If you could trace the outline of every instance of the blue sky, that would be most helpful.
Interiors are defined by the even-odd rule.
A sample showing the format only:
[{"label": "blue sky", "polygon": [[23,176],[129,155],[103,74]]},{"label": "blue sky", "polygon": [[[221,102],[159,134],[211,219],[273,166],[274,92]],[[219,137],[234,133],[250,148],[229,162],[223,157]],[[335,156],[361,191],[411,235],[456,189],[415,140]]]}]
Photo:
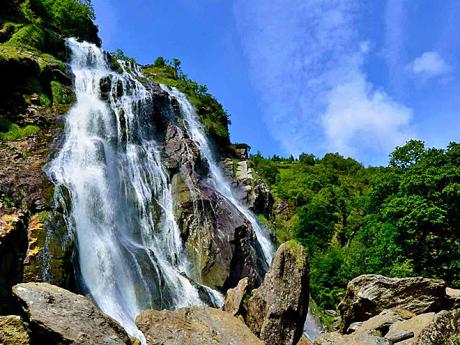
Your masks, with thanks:
[{"label": "blue sky", "polygon": [[460,141],[460,86],[458,61],[460,56],[460,2],[452,0],[391,0],[383,1],[319,0],[199,0],[93,0],[104,48],[111,50],[120,48],[143,64],[152,62],[158,56],[181,59],[184,71],[193,79],[206,85],[232,116],[231,134],[233,142],[247,142],[252,148],[252,152],[259,151],[266,155],[286,155],[307,152],[321,156],[326,152],[338,152],[355,158],[367,165],[385,164],[391,149],[411,138],[423,139],[429,146],[446,146],[449,141]]}]

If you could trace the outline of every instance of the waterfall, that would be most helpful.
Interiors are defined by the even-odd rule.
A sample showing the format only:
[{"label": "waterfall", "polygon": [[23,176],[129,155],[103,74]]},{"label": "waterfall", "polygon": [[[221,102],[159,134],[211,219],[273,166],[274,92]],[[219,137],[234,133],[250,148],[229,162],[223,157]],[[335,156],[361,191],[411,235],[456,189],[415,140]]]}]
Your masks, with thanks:
[{"label": "waterfall", "polygon": [[[171,96],[177,99],[179,103],[181,111],[184,117],[187,131],[190,137],[199,147],[202,156],[209,166],[210,174],[209,181],[213,187],[242,213],[252,226],[256,234],[257,239],[262,249],[264,257],[268,266],[270,265],[274,251],[274,246],[270,238],[268,230],[259,222],[255,216],[237,197],[229,182],[225,177],[216,160],[210,147],[202,125],[198,118],[195,109],[186,96],[175,88],[170,88],[161,84],[162,89],[167,92]],[[324,328],[319,318],[315,316],[309,307],[306,320],[304,326],[304,335],[313,342],[317,338]]]},{"label": "waterfall", "polygon": [[255,216],[237,197],[230,183],[225,177],[214,156],[206,136],[202,125],[198,118],[195,109],[186,96],[175,88],[170,88],[161,84],[162,89],[179,102],[180,108],[184,118],[187,131],[190,137],[198,146],[202,157],[208,163],[210,174],[209,181],[213,188],[229,201],[250,223],[256,235],[257,240],[262,250],[265,261],[268,267],[272,259],[274,251],[274,246],[270,238],[269,232],[258,220]]},{"label": "waterfall", "polygon": [[[202,304],[197,290],[186,277],[191,269],[174,216],[170,184],[156,144],[150,116],[152,99],[150,93],[136,77],[140,75],[139,67],[120,62],[124,73],[119,74],[110,70],[104,52],[94,45],[69,39],[68,45],[72,53],[70,66],[75,77],[76,103],[67,114],[63,147],[54,159],[47,165],[46,172],[55,185],[57,202],[67,203],[61,207],[69,210],[66,220],[69,231],[75,233],[80,273],[82,283],[101,310],[121,323],[130,334],[140,339],[145,345],[145,338],[135,325],[135,318],[141,310],[151,308],[162,309]],[[106,95],[100,92],[103,84],[109,85]]]}]

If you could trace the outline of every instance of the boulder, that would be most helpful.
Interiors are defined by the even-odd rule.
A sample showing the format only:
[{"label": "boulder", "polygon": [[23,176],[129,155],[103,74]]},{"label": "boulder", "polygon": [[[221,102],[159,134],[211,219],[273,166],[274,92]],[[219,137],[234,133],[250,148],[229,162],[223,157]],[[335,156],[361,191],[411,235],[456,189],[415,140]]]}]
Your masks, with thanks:
[{"label": "boulder", "polygon": [[45,283],[22,283],[13,287],[13,293],[22,307],[26,320],[30,326],[34,343],[39,344],[120,344],[131,344],[130,338],[125,331],[117,322],[101,312],[88,298],[70,292],[64,289]]},{"label": "boulder", "polygon": [[445,302],[446,308],[444,309],[460,309],[460,289],[458,289],[446,288],[446,304]]},{"label": "boulder", "polygon": [[225,308],[235,314],[241,316],[249,327],[261,340],[274,345],[295,345],[302,336],[304,323],[307,315],[309,296],[308,292],[309,282],[309,269],[306,257],[306,251],[302,246],[294,241],[283,243],[275,254],[273,261],[262,285],[251,292],[246,291],[246,282],[240,282],[237,288],[230,291],[224,304]]},{"label": "boulder", "polygon": [[20,316],[12,315],[14,316],[0,316],[0,344],[5,345],[30,345],[30,339],[28,333],[24,324]]},{"label": "boulder", "polygon": [[400,345],[448,345],[457,344],[460,339],[460,310],[446,311],[444,310],[436,314],[432,312],[418,315],[408,320],[395,323],[391,326],[386,336],[387,337],[391,337],[399,333],[407,331],[414,333],[414,337],[397,343]]},{"label": "boulder", "polygon": [[380,314],[369,319],[363,322],[356,322],[350,325],[348,329],[348,334],[353,332],[358,333],[365,333],[370,331],[376,334],[385,335],[388,331],[391,325],[404,319],[400,314],[392,310],[383,310]]},{"label": "boulder", "polygon": [[250,292],[249,278],[245,278],[240,281],[236,287],[227,291],[226,297],[222,309],[230,313],[235,316],[241,314],[242,310],[241,310],[243,303],[245,297],[249,296]]},{"label": "boulder", "polygon": [[393,345],[388,339],[381,337],[375,335],[370,333],[366,333],[346,335],[341,334],[337,332],[331,332],[323,335],[316,339],[314,343],[316,345]]},{"label": "boulder", "polygon": [[261,345],[263,344],[247,327],[243,322],[234,317],[229,313],[216,309],[208,307],[192,307],[190,308],[181,308],[174,311],[164,310],[147,310],[140,313],[136,320],[136,325],[145,336],[148,345],[160,344],[167,345],[185,344],[190,345],[225,345],[229,344],[248,345]]},{"label": "boulder", "polygon": [[446,283],[442,280],[430,279],[418,277],[412,278],[390,278],[378,275],[361,275],[348,283],[346,294],[339,306],[342,318],[342,331],[347,330],[350,325],[354,322],[364,321],[386,309],[395,309],[406,310],[415,314],[419,314],[439,310],[444,301],[445,295]]}]

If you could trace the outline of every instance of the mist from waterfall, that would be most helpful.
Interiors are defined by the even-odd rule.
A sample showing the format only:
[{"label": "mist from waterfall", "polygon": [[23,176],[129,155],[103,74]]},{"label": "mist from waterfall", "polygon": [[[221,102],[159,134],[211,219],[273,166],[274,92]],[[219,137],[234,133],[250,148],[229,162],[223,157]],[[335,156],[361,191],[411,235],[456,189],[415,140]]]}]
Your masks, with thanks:
[{"label": "mist from waterfall", "polygon": [[213,187],[243,215],[250,223],[256,235],[256,238],[261,247],[267,268],[270,264],[272,260],[275,248],[271,240],[269,231],[260,223],[256,217],[238,198],[229,181],[225,178],[222,170],[219,166],[210,146],[203,127],[197,116],[195,109],[186,96],[175,88],[170,88],[161,84],[162,89],[179,102],[180,108],[185,120],[186,129],[190,137],[198,146],[203,158],[208,164],[210,172],[209,181]]},{"label": "mist from waterfall", "polygon": [[[68,46],[72,53],[70,66],[75,77],[76,103],[67,115],[63,147],[54,160],[48,164],[47,173],[56,186],[56,200],[62,202],[62,209],[69,209],[66,220],[69,231],[76,234],[77,249],[80,275],[84,286],[101,310],[121,323],[131,335],[138,337],[145,344],[145,338],[135,325],[135,318],[141,310],[152,308],[158,309],[182,307],[202,304],[197,290],[187,278],[191,268],[181,240],[179,229],[174,218],[173,205],[169,180],[161,161],[158,148],[153,136],[154,130],[150,116],[152,99],[150,93],[135,77],[140,74],[138,67],[120,62],[124,73],[119,74],[110,70],[104,52],[94,45],[69,39]],[[110,88],[105,96],[101,94],[101,86],[105,82]]]}]

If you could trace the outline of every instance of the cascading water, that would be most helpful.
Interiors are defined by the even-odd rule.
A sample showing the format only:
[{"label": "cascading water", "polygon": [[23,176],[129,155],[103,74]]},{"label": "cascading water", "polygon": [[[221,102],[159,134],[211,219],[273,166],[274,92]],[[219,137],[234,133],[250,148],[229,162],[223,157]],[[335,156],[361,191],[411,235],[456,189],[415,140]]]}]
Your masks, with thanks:
[{"label": "cascading water", "polygon": [[[241,212],[244,216],[251,224],[256,234],[257,239],[262,249],[267,265],[271,263],[274,251],[274,246],[270,238],[268,230],[263,227],[257,220],[254,215],[237,197],[229,182],[224,176],[215,159],[202,126],[198,119],[195,109],[186,96],[175,88],[170,88],[161,84],[162,89],[167,92],[170,96],[176,98],[180,105],[181,111],[184,117],[188,133],[192,140],[198,144],[202,157],[208,162],[210,173],[210,181],[214,188]],[[309,307],[307,318],[304,327],[304,333],[309,339],[313,341],[317,338],[324,328],[319,319],[312,312]]]},{"label": "cascading water", "polygon": [[208,164],[210,173],[209,180],[212,186],[236,208],[250,223],[255,232],[257,240],[261,247],[267,267],[271,262],[274,251],[274,246],[270,238],[268,230],[262,226],[255,216],[236,196],[234,191],[231,186],[229,181],[225,178],[221,169],[218,165],[207,139],[203,128],[198,119],[195,109],[186,96],[175,88],[170,88],[161,84],[162,89],[179,102],[181,111],[184,117],[187,131],[191,139],[197,144],[204,159]]},{"label": "cascading water", "polygon": [[[69,231],[76,233],[80,274],[84,285],[102,311],[111,316],[122,324],[128,332],[145,342],[144,335],[136,328],[134,320],[140,311],[149,308],[171,308],[202,304],[197,290],[186,277],[190,267],[182,243],[179,230],[174,217],[170,185],[159,155],[149,114],[152,99],[148,91],[135,77],[139,72],[136,66],[122,65],[124,71],[121,75],[110,70],[102,50],[91,44],[69,39],[68,45],[72,53],[71,68],[75,76],[75,88],[77,102],[67,115],[63,148],[47,168],[47,173],[56,186],[58,200],[69,200],[67,220]],[[111,85],[106,100],[102,100],[100,83]],[[67,190],[70,197],[65,197]]]}]

